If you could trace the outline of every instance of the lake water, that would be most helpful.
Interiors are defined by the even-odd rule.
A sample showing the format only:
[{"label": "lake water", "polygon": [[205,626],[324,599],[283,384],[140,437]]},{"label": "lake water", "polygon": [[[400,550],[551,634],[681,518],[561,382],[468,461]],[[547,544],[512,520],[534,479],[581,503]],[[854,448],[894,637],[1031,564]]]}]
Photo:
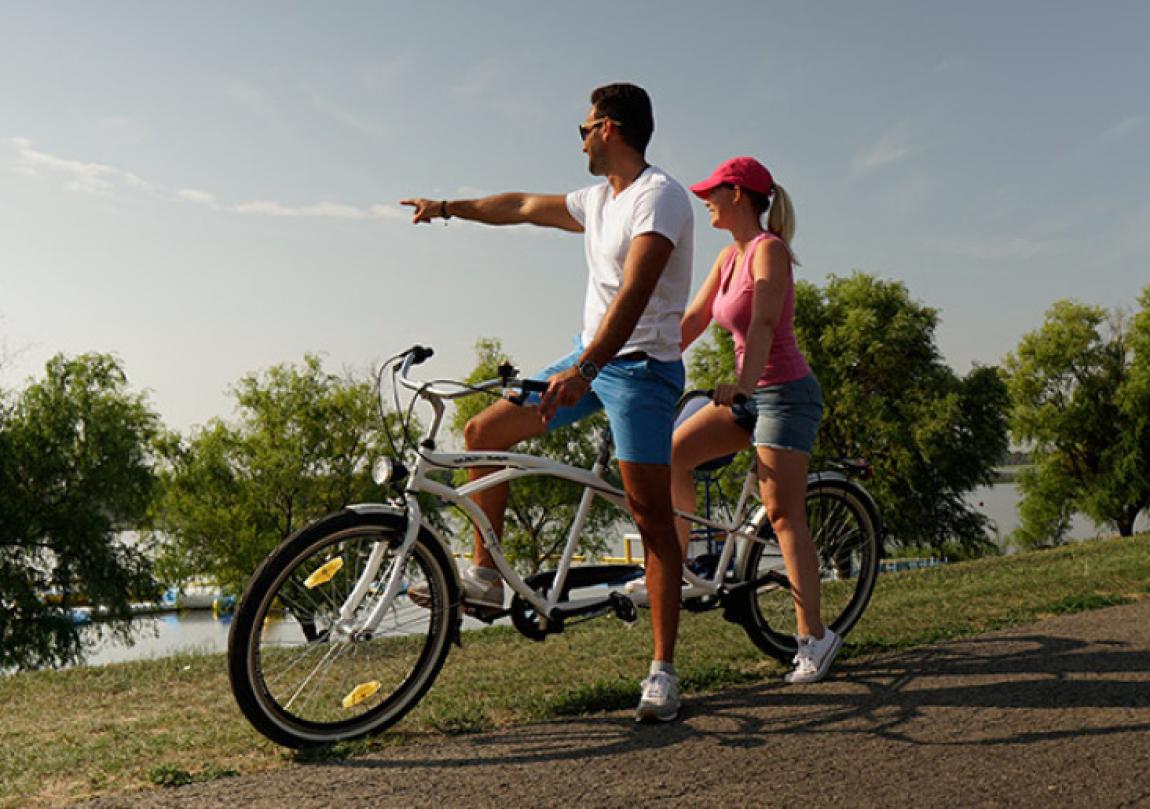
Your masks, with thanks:
[{"label": "lake water", "polygon": [[[979,487],[972,492],[968,500],[978,511],[993,520],[1000,546],[1019,524],[1018,506],[1020,494],[1016,483],[1000,483],[991,486]],[[1076,514],[1072,520],[1068,535],[1069,539],[1080,540],[1112,535],[1117,532],[1112,528],[1098,525],[1084,515]],[[1144,511],[1135,524],[1135,531],[1140,532],[1150,531],[1150,519]],[[1008,553],[1013,549],[1004,548]]]},{"label": "lake water", "polygon": [[[184,610],[136,618],[134,622],[136,629],[133,645],[107,635],[96,641],[96,646],[86,655],[85,664],[95,666],[134,660],[151,659],[183,653],[217,653],[226,651],[231,623],[231,615],[214,618],[211,610]],[[86,636],[94,640],[101,635],[99,624],[90,624],[81,629]],[[475,619],[464,617],[463,630],[477,629],[487,625]]]},{"label": "lake water", "polygon": [[[226,651],[228,632],[231,624],[230,617],[214,619],[210,610],[188,610],[136,618],[135,644],[129,645],[106,636],[86,658],[87,665],[97,665],[166,656],[181,653]],[[101,630],[97,625],[89,625],[83,630],[89,638],[96,638]]]},{"label": "lake water", "polygon": [[[226,650],[230,618],[213,619],[210,611],[200,610],[143,617],[138,620],[138,630],[135,644],[130,646],[108,638],[104,639],[88,657],[88,665],[99,665],[130,660],[153,658],[184,652],[220,652]],[[1019,494],[1016,483],[1003,483],[974,490],[968,501],[995,522],[997,535],[1003,539],[1019,525],[1017,509]],[[1087,518],[1077,514],[1072,523],[1070,539],[1087,539],[1112,533],[1110,529],[1100,528]],[[1140,531],[1150,530],[1150,521],[1144,513],[1135,527]],[[483,625],[469,618],[465,628],[475,628]],[[98,627],[89,627],[84,630],[94,637]]]}]

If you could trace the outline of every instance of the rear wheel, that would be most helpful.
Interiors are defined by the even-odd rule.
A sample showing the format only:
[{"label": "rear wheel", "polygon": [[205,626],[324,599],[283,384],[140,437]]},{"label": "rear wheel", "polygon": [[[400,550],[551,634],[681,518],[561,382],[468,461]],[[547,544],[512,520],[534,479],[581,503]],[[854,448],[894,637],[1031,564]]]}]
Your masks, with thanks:
[{"label": "rear wheel", "polygon": [[[877,577],[880,551],[875,522],[857,485],[844,481],[819,481],[809,487],[806,499],[808,525],[817,550],[821,584],[820,600],[822,622],[840,635],[846,635],[860,618],[870,598]],[[751,543],[743,555],[738,572],[741,581],[762,581],[755,588],[748,590],[740,610],[743,627],[752,641],[766,653],[788,664],[796,652],[796,616],[789,583],[779,546],[769,523],[764,523],[756,542]]]},{"label": "rear wheel", "polygon": [[[235,615],[229,639],[229,671],[233,692],[242,711],[257,730],[281,745],[301,747],[350,739],[381,731],[399,720],[417,703],[437,676],[459,624],[454,577],[448,574],[450,562],[437,539],[422,532],[404,565],[401,589],[373,633],[346,631],[359,626],[380,598],[399,559],[398,550],[404,537],[403,522],[397,515],[344,512],[323,519],[288,539],[266,559],[248,584]],[[338,615],[362,575],[373,551],[382,554],[382,561],[358,607],[345,623]],[[410,588],[418,583],[425,592],[418,607],[409,597]]]}]

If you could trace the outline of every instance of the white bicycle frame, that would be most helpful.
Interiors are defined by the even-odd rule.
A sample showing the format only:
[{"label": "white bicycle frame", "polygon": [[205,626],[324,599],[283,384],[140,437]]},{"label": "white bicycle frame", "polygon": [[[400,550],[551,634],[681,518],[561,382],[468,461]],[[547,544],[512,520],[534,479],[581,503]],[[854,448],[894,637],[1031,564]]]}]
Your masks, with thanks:
[{"label": "white bicycle frame", "polygon": [[[520,381],[496,379],[472,385],[444,382],[420,383],[408,377],[414,358],[410,352],[404,359],[396,380],[431,405],[435,417],[421,442],[417,460],[405,487],[404,498],[408,521],[404,540],[389,572],[383,594],[360,626],[350,627],[350,619],[375,580],[386,548],[378,542],[350,595],[340,609],[341,634],[375,630],[402,587],[403,572],[421,524],[421,512],[416,495],[423,491],[459,508],[479,531],[499,573],[512,589],[535,608],[540,616],[552,617],[561,603],[566,611],[610,603],[604,597],[563,598],[564,588],[584,525],[596,496],[626,511],[626,493],[603,479],[604,463],[599,459],[589,470],[526,454],[498,451],[438,452],[433,447],[445,413],[445,401],[503,387],[514,388]],[[502,555],[500,541],[483,511],[470,499],[474,494],[504,483],[533,476],[552,477],[570,481],[585,488],[546,597],[531,587]],[[736,548],[744,542],[767,542],[756,535],[766,515],[760,506],[749,521],[742,518],[756,488],[753,470],[745,482],[729,525],[677,510],[675,514],[691,523],[723,534],[727,537],[711,578],[701,577],[684,564],[683,575],[689,586],[683,590],[683,598],[719,595]],[[457,488],[439,483],[427,475],[434,469],[464,469],[476,467],[502,467],[497,471]],[[453,384],[459,387],[450,390],[434,385]]]}]

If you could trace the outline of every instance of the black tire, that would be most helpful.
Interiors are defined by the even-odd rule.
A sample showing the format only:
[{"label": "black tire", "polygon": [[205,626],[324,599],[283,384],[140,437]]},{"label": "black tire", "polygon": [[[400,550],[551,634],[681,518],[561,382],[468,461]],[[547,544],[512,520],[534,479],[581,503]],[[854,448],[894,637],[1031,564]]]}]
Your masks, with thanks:
[{"label": "black tire", "polygon": [[[382,588],[404,534],[402,518],[389,514],[362,514],[349,510],[322,519],[284,541],[263,563],[251,578],[235,612],[229,637],[228,660],[232,691],[242,712],[258,731],[278,744],[298,748],[352,739],[381,731],[401,719],[423,696],[437,677],[458,629],[459,619],[455,578],[449,574],[451,561],[438,540],[422,530],[408,562],[405,584],[371,638],[343,641],[334,627],[341,607],[377,542],[387,551],[374,582]],[[426,582],[428,608],[417,606],[408,597],[408,585]],[[376,600],[369,590],[352,619],[366,615]],[[357,689],[371,694],[346,709],[341,703]],[[328,564],[332,574],[316,583],[313,573]]]},{"label": "black tire", "polygon": [[[860,618],[871,596],[878,573],[880,550],[876,516],[870,512],[866,495],[853,483],[834,480],[810,484],[806,497],[808,522],[819,556],[821,588],[820,598],[823,623],[840,635],[846,635]],[[741,558],[738,571],[740,581],[755,580],[775,570],[778,578],[747,592],[738,608],[742,624],[750,639],[766,653],[785,663],[790,663],[796,651],[795,610],[780,551],[769,523],[765,522],[758,535],[761,541],[750,543]]]}]

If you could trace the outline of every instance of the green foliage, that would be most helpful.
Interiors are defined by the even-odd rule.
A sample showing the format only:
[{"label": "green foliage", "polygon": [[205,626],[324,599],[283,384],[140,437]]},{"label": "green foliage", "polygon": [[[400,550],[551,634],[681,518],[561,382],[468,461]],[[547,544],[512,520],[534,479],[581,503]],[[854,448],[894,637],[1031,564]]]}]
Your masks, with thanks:
[{"label": "green foliage", "polygon": [[[551,558],[562,550],[583,489],[573,484],[549,477],[528,477],[512,482],[501,548],[508,560],[529,574],[543,569]],[[581,422],[523,442],[515,450],[528,454],[539,455],[578,467],[589,468],[597,455],[599,430],[607,423],[601,412]],[[586,554],[602,553],[607,544],[602,534],[617,514],[613,508],[596,498],[583,530],[579,551]],[[496,377],[498,366],[507,360],[497,339],[483,338],[476,342],[477,364],[466,381],[475,382]],[[475,396],[457,401],[452,423],[453,432],[462,436],[468,420],[491,403],[491,399]],[[465,481],[462,471],[456,483]]]},{"label": "green foliage", "polygon": [[370,381],[326,373],[318,357],[307,355],[302,365],[283,364],[245,377],[233,388],[239,417],[235,424],[216,419],[184,441],[171,438],[168,449],[170,468],[165,474],[157,521],[164,538],[161,561],[166,577],[174,581],[197,575],[211,575],[224,587],[237,593],[262,558],[282,540],[311,521],[351,503],[379,499],[379,490],[370,477],[371,463],[384,452],[385,440],[380,428],[375,396]]},{"label": "green foliage", "polygon": [[220,768],[210,764],[204,765],[198,772],[192,772],[176,765],[164,764],[152,768],[148,774],[149,779],[153,784],[163,787],[174,787],[185,786],[197,783],[205,783],[227,777],[233,777],[240,774],[236,769]]},{"label": "green foliage", "polygon": [[707,339],[697,344],[691,354],[688,363],[690,386],[697,389],[712,389],[720,383],[733,381],[736,377],[735,354],[734,342],[731,333],[714,323],[708,331]]},{"label": "green foliage", "polygon": [[[152,496],[154,480],[152,445],[159,432],[159,421],[142,396],[131,392],[119,361],[108,355],[88,354],[71,359],[59,354],[47,363],[45,378],[0,407],[0,668],[28,668],[74,662],[84,652],[80,636],[70,617],[70,607],[83,599],[107,611],[109,631],[127,637],[131,601],[156,597],[159,593],[141,548],[124,540],[124,532],[140,527]],[[48,593],[55,603],[45,604]]]},{"label": "green foliage", "polygon": [[1122,536],[1131,536],[1138,513],[1150,506],[1150,326],[1150,291],[1148,287],[1139,299],[1143,308],[1135,318],[1068,300],[1058,301],[1048,310],[1042,327],[1025,335],[1017,348],[1005,361],[1014,406],[1011,425],[1016,441],[1032,446],[1031,457],[1034,466],[1019,477],[1022,494],[1021,524],[1013,540],[1023,546],[1055,544],[1063,540],[1073,514],[1078,510],[1100,523],[1113,524]]},{"label": "green foliage", "polygon": [[796,333],[823,388],[826,410],[812,462],[815,469],[830,457],[865,457],[873,463],[876,477],[867,484],[879,503],[887,530],[898,545],[930,547],[941,555],[948,542],[958,542],[970,552],[992,552],[995,548],[987,532],[987,520],[967,504],[964,497],[976,486],[992,482],[993,467],[1006,451],[1008,393],[998,368],[976,367],[961,378],[942,361],[934,340],[938,312],[911,299],[905,285],[857,272],[846,278],[831,277],[824,291],[800,282],[796,292]]},{"label": "green foliage", "polygon": [[[940,555],[950,543],[959,543],[965,554],[993,552],[986,519],[965,503],[965,493],[992,480],[992,467],[1006,452],[1007,390],[997,368],[977,367],[961,378],[942,362],[935,341],[938,312],[911,299],[904,285],[857,272],[845,278],[831,276],[824,290],[803,282],[796,284],[795,329],[798,340],[823,390],[826,408],[812,459],[812,469],[818,469],[828,458],[865,457],[873,464],[876,476],[867,486],[878,501],[889,534],[897,544],[908,547],[927,546]],[[699,351],[692,362],[692,380],[699,388],[734,379],[733,364],[725,364],[730,348]],[[732,479],[741,484],[742,472]]]}]

